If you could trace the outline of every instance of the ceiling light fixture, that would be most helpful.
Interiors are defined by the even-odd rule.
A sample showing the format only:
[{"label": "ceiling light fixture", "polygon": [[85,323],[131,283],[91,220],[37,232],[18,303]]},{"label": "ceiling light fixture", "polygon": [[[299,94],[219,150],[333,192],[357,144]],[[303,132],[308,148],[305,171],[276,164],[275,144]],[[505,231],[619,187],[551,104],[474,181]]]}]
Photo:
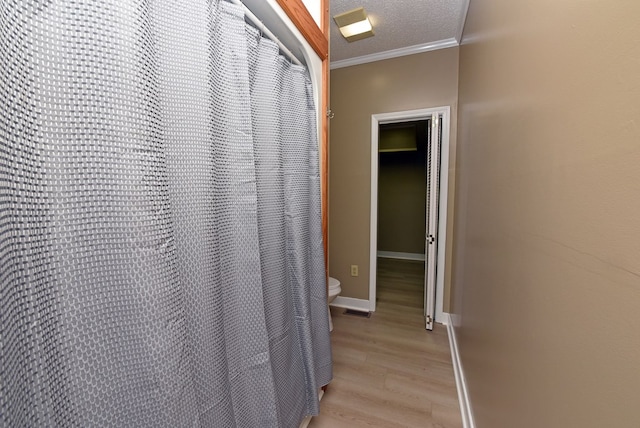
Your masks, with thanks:
[{"label": "ceiling light fixture", "polygon": [[356,9],[340,14],[334,16],[334,20],[338,26],[342,35],[344,36],[347,41],[351,42],[363,39],[374,35],[373,29],[370,21],[369,20],[363,7],[361,7]]}]

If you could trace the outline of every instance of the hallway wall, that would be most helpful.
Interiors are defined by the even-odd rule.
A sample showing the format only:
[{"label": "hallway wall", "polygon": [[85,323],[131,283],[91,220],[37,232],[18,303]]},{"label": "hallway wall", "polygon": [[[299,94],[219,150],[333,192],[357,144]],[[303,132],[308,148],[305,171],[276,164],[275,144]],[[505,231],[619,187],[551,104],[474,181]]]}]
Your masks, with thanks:
[{"label": "hallway wall", "polygon": [[418,151],[412,151],[385,153],[380,153],[379,159],[378,182],[378,251],[409,253],[420,255],[425,255],[426,213],[426,141],[419,146]]},{"label": "hallway wall", "polygon": [[462,358],[478,428],[639,427],[640,363],[640,48],[640,1],[549,1],[471,0],[460,56],[456,234],[453,309],[461,323],[458,332]]},{"label": "hallway wall", "polygon": [[[452,105],[451,115],[450,160],[455,159],[458,70],[458,48],[455,47],[376,62],[332,70],[330,91],[331,108],[335,115],[330,124],[329,234],[329,258],[330,274],[341,281],[342,296],[363,299],[369,299],[369,266],[371,132],[371,116],[374,114]],[[449,309],[449,274],[445,275],[444,309]],[[359,277],[350,277],[350,267],[353,263],[359,265]],[[455,170],[450,164],[449,195],[453,194],[454,181],[451,177]],[[449,213],[453,213],[453,198],[449,198]]]}]

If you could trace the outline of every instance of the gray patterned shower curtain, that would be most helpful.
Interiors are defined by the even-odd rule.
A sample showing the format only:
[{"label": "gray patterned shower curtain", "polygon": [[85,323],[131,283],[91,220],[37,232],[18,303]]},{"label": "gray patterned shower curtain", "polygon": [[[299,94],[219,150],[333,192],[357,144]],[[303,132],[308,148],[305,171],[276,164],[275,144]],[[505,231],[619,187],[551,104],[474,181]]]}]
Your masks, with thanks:
[{"label": "gray patterned shower curtain", "polygon": [[312,90],[307,71],[279,56],[277,46],[245,23],[242,9],[223,0],[4,0],[0,10],[0,426],[263,427],[296,427],[305,415],[318,413],[317,390],[332,377],[321,228],[317,142]]}]

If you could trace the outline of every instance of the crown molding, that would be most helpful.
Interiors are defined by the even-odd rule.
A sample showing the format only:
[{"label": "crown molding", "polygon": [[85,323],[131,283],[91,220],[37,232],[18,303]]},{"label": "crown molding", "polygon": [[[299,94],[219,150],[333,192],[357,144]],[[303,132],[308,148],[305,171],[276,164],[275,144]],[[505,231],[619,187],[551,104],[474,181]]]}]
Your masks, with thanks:
[{"label": "crown molding", "polygon": [[330,62],[330,70],[341,68],[368,63],[383,60],[421,53],[441,49],[459,46],[458,41],[454,38],[451,38],[442,40],[390,50],[362,56],[340,60]]},{"label": "crown molding", "polygon": [[469,7],[470,3],[470,0],[463,0],[463,6],[461,10],[461,14],[459,20],[459,26],[456,39],[460,45],[462,43],[462,39],[465,25],[468,14]]}]

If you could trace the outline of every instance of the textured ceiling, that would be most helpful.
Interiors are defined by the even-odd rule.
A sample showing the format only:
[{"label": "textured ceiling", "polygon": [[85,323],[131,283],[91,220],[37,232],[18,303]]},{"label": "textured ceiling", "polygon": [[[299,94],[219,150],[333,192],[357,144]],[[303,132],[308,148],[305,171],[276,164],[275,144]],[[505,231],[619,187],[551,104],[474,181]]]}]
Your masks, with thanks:
[{"label": "textured ceiling", "polygon": [[[330,0],[331,30],[331,61],[336,61],[393,50],[410,46],[420,45],[458,38],[468,1],[462,0]],[[374,26],[375,36],[362,40],[349,43],[341,35],[334,21],[332,16],[363,6]]]}]

